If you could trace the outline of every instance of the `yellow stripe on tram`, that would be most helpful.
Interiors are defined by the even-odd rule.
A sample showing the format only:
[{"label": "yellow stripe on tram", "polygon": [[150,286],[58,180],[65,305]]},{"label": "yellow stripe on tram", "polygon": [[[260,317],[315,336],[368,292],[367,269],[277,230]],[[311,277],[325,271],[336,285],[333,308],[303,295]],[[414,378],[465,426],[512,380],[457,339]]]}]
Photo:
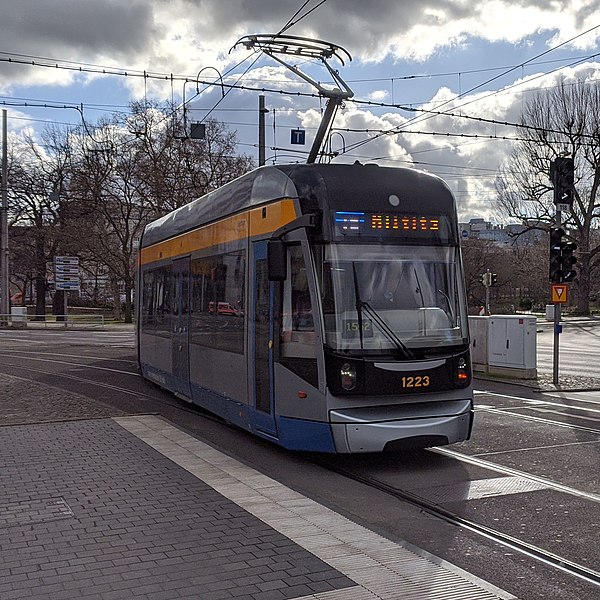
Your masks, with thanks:
[{"label": "yellow stripe on tram", "polygon": [[139,255],[139,266],[167,259],[171,259],[189,254],[193,252],[252,237],[263,236],[272,232],[296,218],[295,203],[293,199],[286,199],[267,205],[261,206],[198,228],[194,230],[142,249]]}]

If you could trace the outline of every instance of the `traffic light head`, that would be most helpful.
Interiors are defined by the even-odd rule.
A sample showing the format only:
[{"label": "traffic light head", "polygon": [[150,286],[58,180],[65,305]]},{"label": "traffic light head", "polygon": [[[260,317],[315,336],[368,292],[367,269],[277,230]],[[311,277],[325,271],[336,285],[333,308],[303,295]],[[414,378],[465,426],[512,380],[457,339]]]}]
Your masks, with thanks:
[{"label": "traffic light head", "polygon": [[577,245],[573,242],[564,241],[565,230],[561,228],[553,228],[550,232],[550,253],[549,276],[551,282],[556,283],[560,283],[572,281],[577,275],[577,272],[573,269],[573,265],[577,262],[577,258],[573,256],[573,252],[577,249]]},{"label": "traffic light head", "polygon": [[496,285],[497,283],[497,274],[495,273],[491,273],[491,285]]},{"label": "traffic light head", "polygon": [[568,282],[573,280],[577,276],[577,272],[572,268],[577,261],[577,258],[572,253],[577,249],[577,245],[573,242],[564,242],[562,250],[563,281],[564,282]]},{"label": "traffic light head", "polygon": [[554,187],[554,200],[555,204],[572,204],[575,190],[574,185],[574,176],[575,170],[574,159],[569,157],[557,157],[551,164],[550,174]]}]

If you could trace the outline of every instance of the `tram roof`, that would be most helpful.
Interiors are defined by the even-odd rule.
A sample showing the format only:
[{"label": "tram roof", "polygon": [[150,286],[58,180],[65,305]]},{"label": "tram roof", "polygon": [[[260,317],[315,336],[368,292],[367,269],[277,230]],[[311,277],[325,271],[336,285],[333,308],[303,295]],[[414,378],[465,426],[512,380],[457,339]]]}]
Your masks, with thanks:
[{"label": "tram roof", "polygon": [[[293,164],[260,167],[235,179],[227,184],[169,213],[147,225],[142,240],[142,247],[146,247],[251,207],[282,198],[299,198],[308,205],[326,203],[349,210],[364,209],[365,199],[374,204],[377,196],[388,198],[390,194],[397,193],[400,181],[402,195],[418,198],[423,204],[443,202],[447,211],[454,211],[454,202],[451,192],[443,180],[434,175],[409,168],[380,167],[376,164]],[[313,206],[305,206],[310,210]]]}]

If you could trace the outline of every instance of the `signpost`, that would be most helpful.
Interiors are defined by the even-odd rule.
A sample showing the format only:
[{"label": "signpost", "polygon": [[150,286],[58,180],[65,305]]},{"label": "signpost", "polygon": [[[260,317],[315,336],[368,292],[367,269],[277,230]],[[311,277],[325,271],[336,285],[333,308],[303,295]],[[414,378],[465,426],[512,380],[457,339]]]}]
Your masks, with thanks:
[{"label": "signpost", "polygon": [[550,162],[549,176],[554,188],[554,203],[556,207],[556,212],[554,228],[550,232],[550,263],[551,299],[554,305],[554,339],[553,362],[553,384],[558,386],[559,364],[559,337],[562,330],[561,319],[562,304],[567,302],[568,296],[568,287],[565,283],[571,281],[578,275],[572,266],[578,261],[572,254],[577,248],[576,244],[565,239],[566,231],[563,227],[562,218],[562,213],[570,212],[576,192],[574,185],[575,167],[574,158],[567,156],[559,156]]},{"label": "signpost", "polygon": [[67,298],[69,290],[80,291],[79,264],[79,258],[70,256],[56,256],[54,260],[55,276],[55,290],[63,290],[64,294],[64,312],[65,328],[68,324],[67,319]]}]

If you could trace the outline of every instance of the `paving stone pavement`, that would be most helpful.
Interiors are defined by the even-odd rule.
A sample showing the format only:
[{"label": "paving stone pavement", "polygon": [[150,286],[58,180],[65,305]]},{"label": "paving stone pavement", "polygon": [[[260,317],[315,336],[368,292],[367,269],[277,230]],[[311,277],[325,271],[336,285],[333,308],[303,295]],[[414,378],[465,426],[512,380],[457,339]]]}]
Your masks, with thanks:
[{"label": "paving stone pavement", "polygon": [[199,598],[203,600],[242,598],[261,600],[283,600],[355,585],[352,581],[152,449],[109,419],[0,427],[0,599],[9,600],[14,598],[57,599],[72,598],[109,600],[148,596],[154,599]]}]

